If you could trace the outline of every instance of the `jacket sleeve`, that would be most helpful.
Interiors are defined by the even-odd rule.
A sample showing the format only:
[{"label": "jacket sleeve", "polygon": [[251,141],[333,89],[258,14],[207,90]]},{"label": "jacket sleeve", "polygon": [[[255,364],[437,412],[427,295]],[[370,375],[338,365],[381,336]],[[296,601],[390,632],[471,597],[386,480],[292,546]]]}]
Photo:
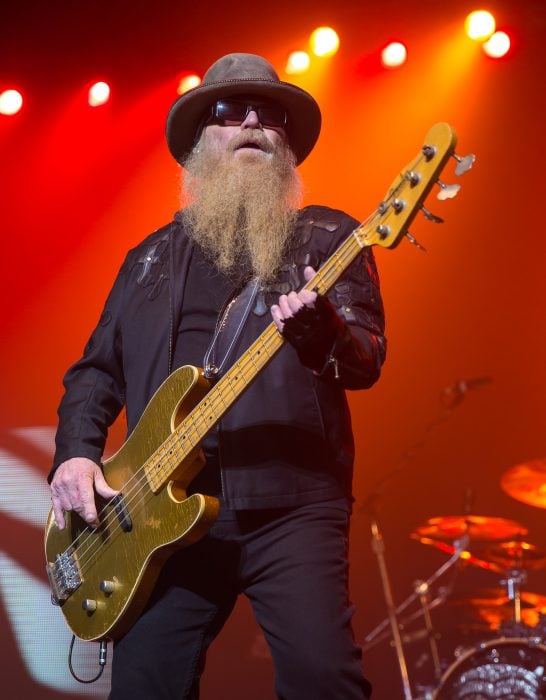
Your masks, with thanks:
[{"label": "jacket sleeve", "polygon": [[372,251],[368,248],[363,251],[335,285],[328,296],[344,323],[325,362],[323,376],[340,382],[345,389],[355,389],[368,388],[374,384],[380,376],[381,368],[386,356],[385,320],[376,267]]},{"label": "jacket sleeve", "polygon": [[[342,320],[336,339],[320,366],[311,368],[325,381],[333,382],[345,389],[356,389],[369,388],[377,381],[386,355],[385,320],[375,259],[371,248],[364,248],[339,279],[327,295]],[[303,262],[317,268],[321,266],[358,225],[358,221],[342,212],[320,207],[308,207],[307,217],[311,216],[312,234],[309,241],[310,251]]]},{"label": "jacket sleeve", "polygon": [[69,369],[64,378],[65,391],[58,410],[59,421],[56,436],[56,450],[52,469],[48,477],[50,483],[57,467],[66,460],[73,457],[87,457],[100,465],[108,429],[120,412],[125,402],[125,387],[121,353],[120,314],[124,296],[126,264],[123,264],[109,295],[98,323],[85,347],[82,358]]}]

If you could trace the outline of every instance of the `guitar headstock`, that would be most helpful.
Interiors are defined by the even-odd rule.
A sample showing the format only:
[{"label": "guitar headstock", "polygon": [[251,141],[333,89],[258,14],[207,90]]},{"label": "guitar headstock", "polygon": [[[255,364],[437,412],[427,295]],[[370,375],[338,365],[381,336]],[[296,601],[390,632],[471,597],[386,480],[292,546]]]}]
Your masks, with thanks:
[{"label": "guitar headstock", "polygon": [[383,247],[392,248],[398,245],[405,235],[411,242],[419,245],[408,232],[409,226],[419,210],[423,209],[426,217],[439,224],[441,219],[427,211],[422,205],[432,187],[437,183],[441,188],[438,199],[446,199],[454,197],[460,189],[460,185],[444,185],[438,178],[450,158],[454,157],[459,163],[455,171],[459,176],[471,167],[476,157],[472,155],[461,158],[454,153],[457,138],[454,130],[448,123],[437,123],[428,132],[421,150],[414,160],[407,165],[393,182],[384,199],[371,217],[352,232],[361,246],[379,245]]}]

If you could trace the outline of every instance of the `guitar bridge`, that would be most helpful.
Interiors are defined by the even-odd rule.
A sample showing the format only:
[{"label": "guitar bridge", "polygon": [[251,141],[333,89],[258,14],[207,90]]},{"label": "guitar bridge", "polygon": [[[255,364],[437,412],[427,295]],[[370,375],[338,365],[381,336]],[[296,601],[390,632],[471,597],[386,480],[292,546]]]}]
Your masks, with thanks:
[{"label": "guitar bridge", "polygon": [[72,549],[57,555],[54,562],[48,562],[46,569],[52,592],[52,598],[59,604],[63,602],[81,585],[82,581],[81,572],[77,558]]}]

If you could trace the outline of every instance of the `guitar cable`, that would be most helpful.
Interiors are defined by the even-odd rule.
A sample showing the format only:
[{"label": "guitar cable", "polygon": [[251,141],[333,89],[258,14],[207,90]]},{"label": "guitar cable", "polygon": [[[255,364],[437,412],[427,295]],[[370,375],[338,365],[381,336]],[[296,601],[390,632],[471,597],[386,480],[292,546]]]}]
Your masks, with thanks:
[{"label": "guitar cable", "polygon": [[78,676],[74,670],[72,663],[72,657],[74,645],[76,637],[77,636],[73,635],[70,645],[68,657],[68,664],[70,672],[76,681],[83,684],[88,684],[96,682],[102,675],[107,661],[107,640],[101,640],[99,647],[99,671],[96,676],[90,679],[83,679]]}]

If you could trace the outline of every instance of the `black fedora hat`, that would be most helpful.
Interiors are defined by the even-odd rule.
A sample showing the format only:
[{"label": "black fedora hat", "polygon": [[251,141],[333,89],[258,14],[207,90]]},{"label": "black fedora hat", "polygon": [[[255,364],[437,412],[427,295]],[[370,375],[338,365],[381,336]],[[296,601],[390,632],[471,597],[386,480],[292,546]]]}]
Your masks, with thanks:
[{"label": "black fedora hat", "polygon": [[271,64],[263,58],[253,54],[233,53],[222,57],[210,67],[199,86],[185,93],[174,103],[169,112],[166,125],[166,136],[169,149],[176,160],[181,164],[193,147],[205,112],[216,100],[235,95],[251,95],[275,100],[285,108],[288,116],[287,135],[298,165],[309,155],[319,136],[321,123],[321,113],[318,105],[310,94],[294,85],[281,81]]}]

